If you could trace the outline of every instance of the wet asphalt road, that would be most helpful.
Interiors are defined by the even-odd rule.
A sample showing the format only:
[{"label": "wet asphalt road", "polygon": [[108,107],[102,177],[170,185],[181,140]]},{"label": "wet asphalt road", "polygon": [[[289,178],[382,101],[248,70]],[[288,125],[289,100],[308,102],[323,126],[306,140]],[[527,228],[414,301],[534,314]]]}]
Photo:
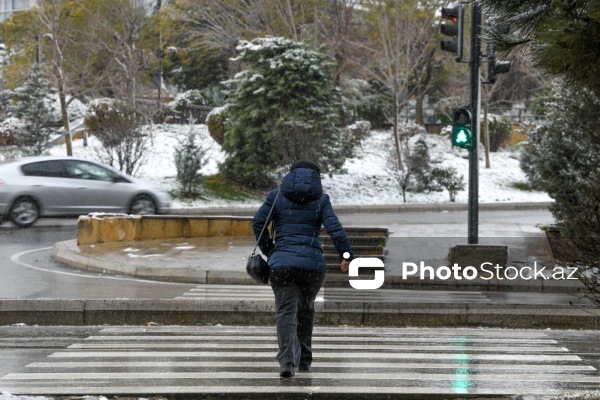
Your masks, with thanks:
[{"label": "wet asphalt road", "polygon": [[[76,219],[55,219],[46,218],[39,221],[33,227],[25,229],[17,229],[10,223],[6,222],[0,226],[0,271],[4,282],[11,282],[0,286],[0,298],[51,298],[70,299],[119,298],[174,298],[189,290],[191,285],[164,283],[92,274],[74,270],[52,260],[52,246],[57,242],[76,238],[77,232]],[[405,212],[407,213],[359,214],[343,214],[339,216],[344,225],[389,226],[391,237],[401,231],[407,232],[406,227],[420,227],[420,232],[426,233],[422,240],[434,236],[438,233],[458,235],[466,234],[467,212]],[[488,211],[480,213],[480,224],[482,235],[488,232],[511,235],[511,227],[523,225],[528,226],[552,223],[553,219],[548,210],[524,210],[522,211]],[[509,227],[508,231],[502,232],[501,227]]]},{"label": "wet asphalt road", "polygon": [[56,262],[52,259],[52,248],[56,242],[74,239],[77,235],[76,219],[43,219],[33,227],[25,229],[18,229],[6,223],[0,227],[0,273],[5,284],[0,285],[0,298],[26,299],[41,298],[74,299],[137,298],[173,298],[188,290],[194,285],[149,281],[90,273],[73,269]]},{"label": "wet asphalt road", "polygon": [[229,327],[225,326],[197,326],[39,327],[16,326],[0,328],[0,388],[16,394],[58,395],[92,395],[146,397],[159,394],[169,398],[217,398],[268,399],[272,398],[319,399],[361,398],[365,399],[394,398],[404,399],[427,398],[514,398],[526,394],[528,399],[554,399],[561,395],[600,390],[600,331],[580,331],[487,329],[328,327],[315,327],[313,369],[308,373],[299,371],[293,379],[279,379],[276,357],[276,344],[274,326]]}]

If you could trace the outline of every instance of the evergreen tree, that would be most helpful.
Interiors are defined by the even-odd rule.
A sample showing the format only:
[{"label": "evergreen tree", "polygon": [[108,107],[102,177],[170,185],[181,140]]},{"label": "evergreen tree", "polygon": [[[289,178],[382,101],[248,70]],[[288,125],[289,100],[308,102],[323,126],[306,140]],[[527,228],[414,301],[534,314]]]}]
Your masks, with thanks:
[{"label": "evergreen tree", "polygon": [[300,159],[309,159],[321,166],[322,171],[328,172],[341,168],[346,157],[350,156],[350,145],[336,125],[338,121],[339,101],[333,83],[332,66],[326,55],[310,50],[303,44],[280,38],[259,38],[249,42],[244,41],[237,47],[241,54],[235,61],[242,64],[246,69],[227,82],[230,92],[228,113],[229,123],[223,146],[227,158],[220,169],[228,179],[252,188],[267,188],[273,184],[271,173]]},{"label": "evergreen tree", "polygon": [[186,136],[181,139],[175,151],[175,162],[177,173],[176,178],[181,187],[181,192],[184,197],[192,197],[197,191],[198,186],[202,183],[202,179],[201,168],[207,164],[208,160],[207,153],[208,149],[203,148],[198,142],[198,136],[192,126]]},{"label": "evergreen tree", "polygon": [[409,162],[412,166],[415,183],[415,190],[418,192],[423,192],[435,190],[436,186],[431,174],[431,159],[428,146],[424,138],[420,137],[416,142],[409,156]]},{"label": "evergreen tree", "polygon": [[[588,90],[576,90],[558,86],[554,96],[555,100],[547,105],[546,120],[536,129],[531,132],[529,141],[531,161],[543,188],[555,201],[551,209],[556,220],[564,226],[569,234],[576,233],[579,229],[575,223],[584,214],[589,211],[583,205],[588,203],[588,198],[591,193],[600,189],[600,171],[597,167],[600,163],[600,134],[597,129],[600,124],[600,98]],[[600,221],[596,233],[600,235]]]},{"label": "evergreen tree", "polygon": [[579,90],[559,86],[556,91],[553,102],[548,103],[546,111],[546,120],[530,134],[529,148],[531,163],[542,186],[554,200],[551,210],[560,228],[561,245],[553,248],[555,257],[559,262],[578,267],[580,271],[579,277],[589,290],[586,296],[596,303],[600,304],[600,173],[598,167],[600,163],[600,134],[597,129],[600,124],[600,97],[595,95],[591,90]]},{"label": "evergreen tree", "polygon": [[14,103],[11,108],[12,113],[22,121],[22,125],[17,128],[13,133],[14,137],[18,142],[24,155],[40,155],[46,153],[50,146],[50,139],[54,130],[51,126],[53,119],[53,115],[54,109],[52,105],[51,90],[49,84],[42,76],[38,65],[34,64],[30,74],[25,84],[15,90],[13,96]]},{"label": "evergreen tree", "polygon": [[[526,44],[530,48],[534,64],[554,76],[560,77],[569,83],[592,90],[596,95],[600,97],[600,2],[595,0],[572,1],[556,0],[479,0],[485,13],[492,17],[492,24],[487,25],[486,37],[494,42],[498,50],[510,50]],[[505,34],[495,27],[501,27],[493,22],[495,21],[510,23],[511,34]]]}]

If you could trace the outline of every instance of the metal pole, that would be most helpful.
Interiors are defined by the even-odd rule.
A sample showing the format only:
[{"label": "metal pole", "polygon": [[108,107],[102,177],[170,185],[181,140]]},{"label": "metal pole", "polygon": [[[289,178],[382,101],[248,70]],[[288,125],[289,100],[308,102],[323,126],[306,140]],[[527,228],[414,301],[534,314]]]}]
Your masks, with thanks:
[{"label": "metal pole", "polygon": [[469,172],[468,215],[468,244],[478,244],[478,153],[479,133],[480,75],[481,53],[481,44],[480,40],[482,15],[480,8],[477,4],[472,2],[472,20],[471,53],[470,100],[472,120],[471,133],[472,131],[472,144],[469,150]]},{"label": "metal pole", "polygon": [[36,41],[36,64],[39,65],[40,61],[40,54],[39,39],[39,35],[35,35]]},{"label": "metal pole", "polygon": [[158,112],[160,112],[161,108],[161,93],[163,66],[163,62],[162,60],[163,56],[163,52],[161,48],[159,51],[159,62],[158,83],[158,93],[157,104]]}]

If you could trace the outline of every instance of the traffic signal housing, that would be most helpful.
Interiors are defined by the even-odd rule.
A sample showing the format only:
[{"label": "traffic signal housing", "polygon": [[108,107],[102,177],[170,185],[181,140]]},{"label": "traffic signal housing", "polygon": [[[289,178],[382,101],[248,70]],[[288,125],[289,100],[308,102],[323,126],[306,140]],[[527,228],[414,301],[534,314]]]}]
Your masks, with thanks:
[{"label": "traffic signal housing", "polygon": [[472,120],[471,113],[467,107],[461,107],[453,110],[452,122],[452,145],[462,148],[468,148],[472,145],[471,124]]},{"label": "traffic signal housing", "polygon": [[492,44],[488,44],[488,82],[492,84],[496,82],[498,74],[506,73],[510,71],[511,61],[497,60],[496,57],[493,46]]},{"label": "traffic signal housing", "polygon": [[454,58],[458,61],[462,60],[463,53],[464,11],[464,6],[460,4],[453,7],[442,7],[441,14],[443,19],[451,21],[445,24],[440,24],[440,28],[442,35],[451,36],[453,40],[441,40],[441,49],[455,54]]},{"label": "traffic signal housing", "polygon": [[[487,51],[488,71],[488,83],[492,84],[496,82],[498,74],[506,73],[510,71],[511,61],[497,60],[493,43],[488,43]],[[509,34],[510,30],[510,25],[504,24],[492,23],[488,29],[493,36],[503,37]]]}]

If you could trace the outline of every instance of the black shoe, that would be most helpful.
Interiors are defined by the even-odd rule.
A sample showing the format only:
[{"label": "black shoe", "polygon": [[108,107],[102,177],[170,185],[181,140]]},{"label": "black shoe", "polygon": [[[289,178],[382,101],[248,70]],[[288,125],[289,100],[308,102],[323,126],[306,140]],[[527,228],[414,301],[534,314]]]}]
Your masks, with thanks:
[{"label": "black shoe", "polygon": [[309,372],[311,367],[311,365],[309,364],[300,364],[298,367],[298,371]]},{"label": "black shoe", "polygon": [[288,363],[281,367],[280,373],[280,377],[292,377],[296,374],[295,373],[293,365]]}]

